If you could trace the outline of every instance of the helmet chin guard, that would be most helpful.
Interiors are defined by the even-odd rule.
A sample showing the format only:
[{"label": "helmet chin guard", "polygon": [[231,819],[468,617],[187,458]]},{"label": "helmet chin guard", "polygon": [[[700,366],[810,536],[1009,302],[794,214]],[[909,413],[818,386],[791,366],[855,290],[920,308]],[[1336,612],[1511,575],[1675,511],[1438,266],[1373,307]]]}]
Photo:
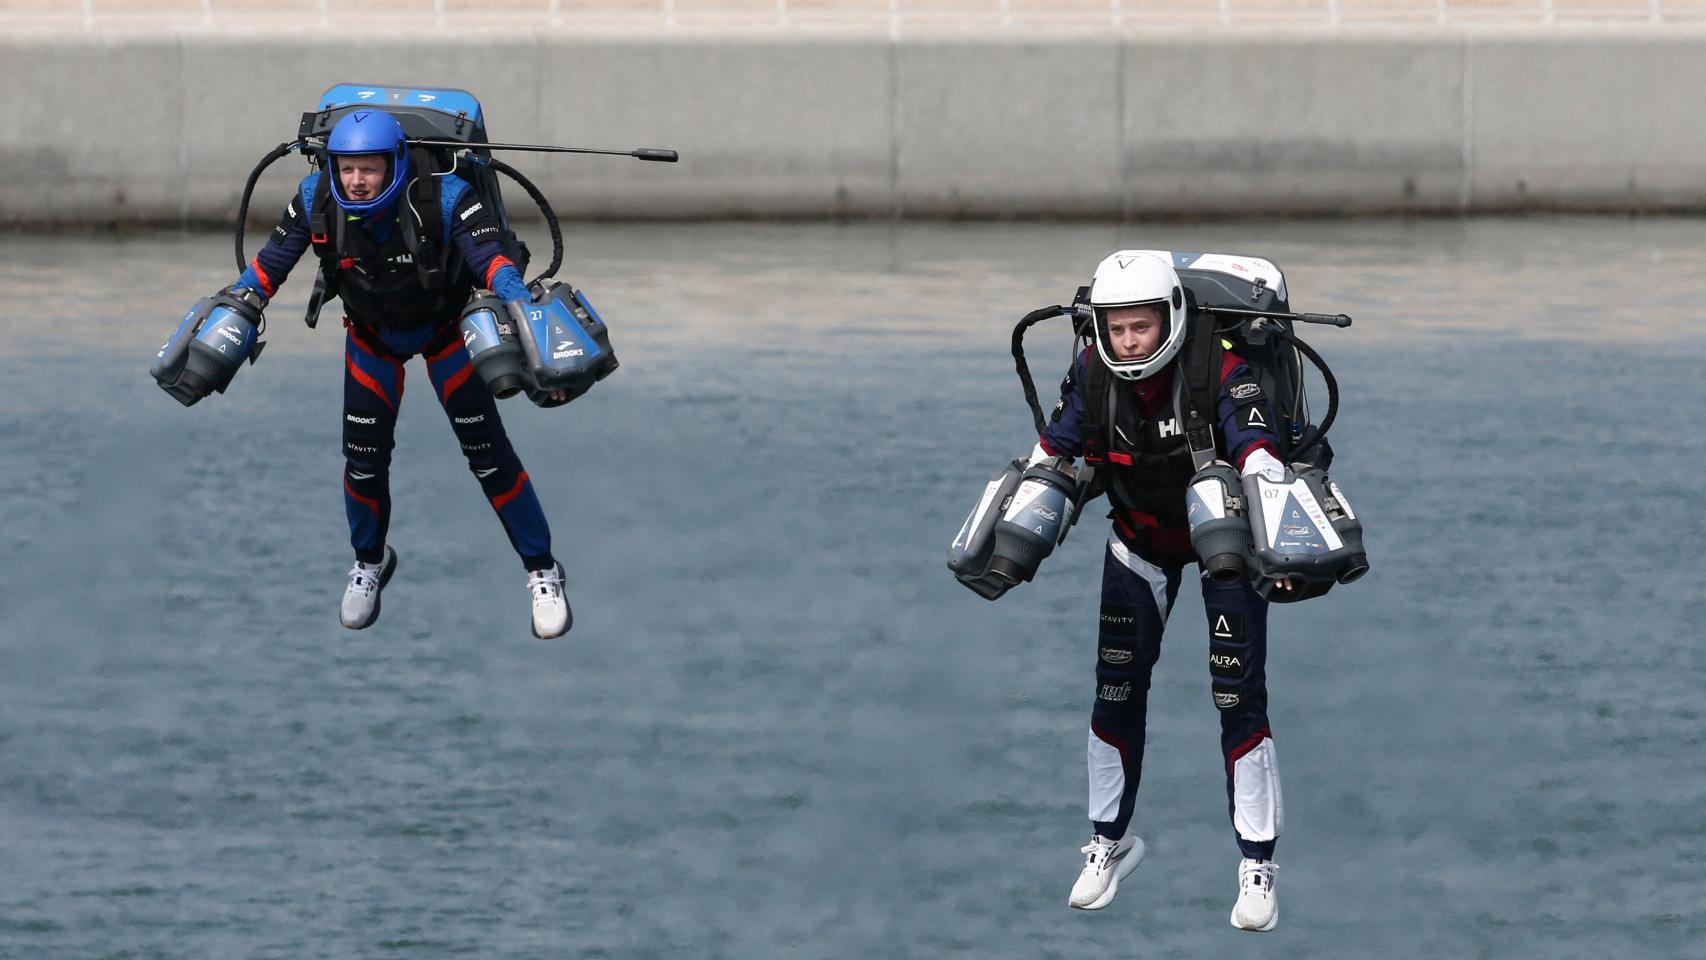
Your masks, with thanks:
[{"label": "helmet chin guard", "polygon": [[[1100,359],[1116,377],[1129,380],[1143,380],[1166,368],[1178,354],[1186,334],[1186,313],[1183,286],[1167,258],[1150,251],[1122,250],[1108,256],[1097,267],[1090,288],[1089,304],[1094,314],[1094,339]],[[1159,348],[1146,357],[1129,360],[1118,360],[1109,341],[1107,318],[1109,309],[1145,305],[1159,307],[1165,324]]]},{"label": "helmet chin guard", "polygon": [[[377,110],[360,110],[346,116],[334,126],[326,141],[327,169],[323,175],[331,177],[332,197],[347,212],[362,214],[387,208],[395,201],[409,177],[409,168],[406,136],[399,122],[387,113]],[[384,155],[389,161],[390,176],[385,188],[372,198],[365,200],[353,200],[346,195],[336,167],[337,156]]]}]

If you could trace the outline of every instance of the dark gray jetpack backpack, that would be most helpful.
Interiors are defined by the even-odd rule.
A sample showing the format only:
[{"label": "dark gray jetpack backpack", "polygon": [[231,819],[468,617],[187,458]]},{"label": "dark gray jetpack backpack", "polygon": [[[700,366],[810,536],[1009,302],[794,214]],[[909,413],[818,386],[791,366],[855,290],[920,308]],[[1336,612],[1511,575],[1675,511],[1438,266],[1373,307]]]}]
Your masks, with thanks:
[{"label": "dark gray jetpack backpack", "polygon": [[[1232,255],[1151,251],[1171,262],[1186,292],[1188,332],[1181,356],[1180,411],[1196,472],[1185,494],[1193,545],[1210,577],[1229,583],[1248,578],[1260,594],[1280,603],[1323,595],[1334,583],[1350,582],[1367,571],[1360,524],[1339,489],[1326,475],[1334,453],[1325,438],[1339,404],[1337,381],[1322,357],[1293,332],[1297,322],[1349,327],[1350,316],[1292,312],[1283,274],[1265,259]],[[1261,391],[1234,400],[1268,401],[1286,472],[1285,482],[1242,477],[1218,455],[1215,422],[1223,354],[1230,349],[1250,365]],[[950,549],[949,565],[961,583],[992,600],[990,572],[1003,553],[986,503],[1018,485],[1012,474],[1024,465],[1017,461],[996,476]],[[1037,324],[1062,316],[1071,320],[1075,337],[1073,357],[1094,343],[1088,286],[1080,288],[1070,306],[1052,305],[1029,313],[1013,328],[1011,353],[1038,434],[1046,424],[1022,344],[1026,333]],[[1061,542],[1086,503],[1105,491],[1104,479],[1085,467],[1073,476],[1071,465],[1061,462],[1051,468],[1075,479],[1055,542]],[[1317,425],[1310,412],[1303,361],[1317,367],[1328,392],[1328,409]],[[990,554],[979,574],[977,545]],[[1070,370],[1061,392],[1075,388]]]}]

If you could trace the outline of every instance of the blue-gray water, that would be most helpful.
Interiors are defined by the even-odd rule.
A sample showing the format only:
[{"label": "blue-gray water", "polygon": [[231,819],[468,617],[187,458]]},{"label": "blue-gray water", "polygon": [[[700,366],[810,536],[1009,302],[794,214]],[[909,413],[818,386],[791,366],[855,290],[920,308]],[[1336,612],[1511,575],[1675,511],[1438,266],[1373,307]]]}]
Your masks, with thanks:
[{"label": "blue-gray water", "polygon": [[[1706,825],[1701,719],[1702,366],[1700,278],[1706,235],[1698,221],[1537,220],[1109,226],[652,226],[574,228],[568,270],[610,320],[622,371],[565,410],[502,405],[571,574],[575,630],[552,644],[529,636],[523,576],[414,364],[394,468],[396,575],[375,628],[345,632],[334,612],[349,561],[339,487],[340,330],[302,328],[303,269],[270,312],[269,349],[225,394],[184,410],[145,376],[153,351],[190,301],[229,279],[229,242],[219,235],[0,239],[0,447],[0,958],[699,957],[1677,957],[1700,954]],[[1335,474],[1365,519],[1374,573],[1317,601],[1274,611],[1269,672],[1289,824],[1279,847],[1280,930],[1256,937],[1227,926],[1238,861],[1227,818],[1198,601],[1185,590],[1154,685],[1147,771],[1135,824],[1151,851],[1109,910],[1086,916],[1064,906],[1085,837],[1083,760],[1103,524],[1087,520],[1033,582],[991,605],[951,581],[944,549],[990,472],[1032,443],[1006,340],[1020,313],[1067,296],[1118,245],[1254,251],[1286,267],[1297,308],[1354,314],[1351,330],[1309,330],[1342,382]],[[1050,398],[1066,348],[1041,336],[1032,362]]]}]

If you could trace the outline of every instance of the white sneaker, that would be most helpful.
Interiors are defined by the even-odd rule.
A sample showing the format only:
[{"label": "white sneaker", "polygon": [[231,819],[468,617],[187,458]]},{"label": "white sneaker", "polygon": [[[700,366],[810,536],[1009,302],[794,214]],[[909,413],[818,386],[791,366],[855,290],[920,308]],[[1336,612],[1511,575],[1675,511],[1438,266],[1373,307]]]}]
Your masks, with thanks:
[{"label": "white sneaker", "polygon": [[1239,865],[1239,897],[1231,913],[1230,922],[1233,927],[1254,932],[1271,932],[1277,925],[1278,911],[1274,883],[1277,866],[1273,861],[1244,858]]},{"label": "white sneaker", "polygon": [[1068,906],[1084,910],[1098,910],[1111,903],[1117,892],[1119,881],[1135,869],[1144,857],[1145,847],[1141,839],[1129,833],[1117,842],[1096,834],[1081,851],[1086,855],[1086,863],[1071,892]]},{"label": "white sneaker", "polygon": [[535,636],[541,639],[553,639],[561,636],[569,630],[572,622],[572,615],[563,590],[564,574],[560,562],[549,569],[529,572],[528,585],[532,600],[532,630]]},{"label": "white sneaker", "polygon": [[388,543],[384,549],[384,558],[378,565],[356,562],[349,572],[350,581],[343,596],[340,611],[340,619],[343,626],[353,630],[363,629],[371,625],[379,616],[381,591],[390,579],[397,565],[397,554]]}]

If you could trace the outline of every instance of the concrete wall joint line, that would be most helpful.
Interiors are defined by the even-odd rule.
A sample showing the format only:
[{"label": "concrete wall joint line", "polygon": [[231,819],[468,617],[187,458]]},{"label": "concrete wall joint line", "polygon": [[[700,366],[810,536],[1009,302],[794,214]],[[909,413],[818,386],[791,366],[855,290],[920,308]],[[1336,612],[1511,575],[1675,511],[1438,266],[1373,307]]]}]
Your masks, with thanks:
[{"label": "concrete wall joint line", "polygon": [[887,182],[887,212],[890,220],[898,220],[901,214],[900,191],[900,166],[901,160],[900,119],[899,42],[898,28],[892,24],[885,41],[887,54],[888,82],[888,132],[889,140]]},{"label": "concrete wall joint line", "polygon": [[[530,34],[532,59],[533,95],[534,100],[532,113],[534,124],[527,138],[521,138],[520,142],[528,143],[543,142],[533,137],[545,128],[548,96],[546,73],[544,67],[546,52],[542,33],[533,30]],[[544,161],[540,165],[546,174],[555,173],[548,158],[540,158]],[[567,255],[565,241],[565,260]]]},{"label": "concrete wall joint line", "polygon": [[1474,46],[1465,35],[1459,39],[1461,54],[1460,76],[1462,85],[1461,104],[1461,164],[1458,206],[1460,212],[1469,212],[1474,203],[1475,151],[1475,120],[1474,103],[1475,65]]},{"label": "concrete wall joint line", "polygon": [[1119,194],[1121,202],[1121,223],[1132,221],[1132,183],[1135,173],[1133,162],[1133,144],[1129,138],[1130,130],[1127,114],[1126,91],[1129,80],[1127,74],[1129,59],[1129,38],[1122,37],[1116,62],[1115,79],[1115,96],[1119,134],[1118,141],[1120,155],[1117,167],[1120,177]]},{"label": "concrete wall joint line", "polygon": [[[177,107],[176,114],[178,131],[177,142],[178,168],[185,175],[190,169],[190,144],[185,132],[188,128],[188,112],[189,108],[186,82],[187,60],[183,35],[174,37],[174,49],[176,53],[177,65],[173,92]],[[186,226],[190,221],[190,210],[188,192],[183,185],[184,176],[178,178],[178,214],[179,226]]]}]

